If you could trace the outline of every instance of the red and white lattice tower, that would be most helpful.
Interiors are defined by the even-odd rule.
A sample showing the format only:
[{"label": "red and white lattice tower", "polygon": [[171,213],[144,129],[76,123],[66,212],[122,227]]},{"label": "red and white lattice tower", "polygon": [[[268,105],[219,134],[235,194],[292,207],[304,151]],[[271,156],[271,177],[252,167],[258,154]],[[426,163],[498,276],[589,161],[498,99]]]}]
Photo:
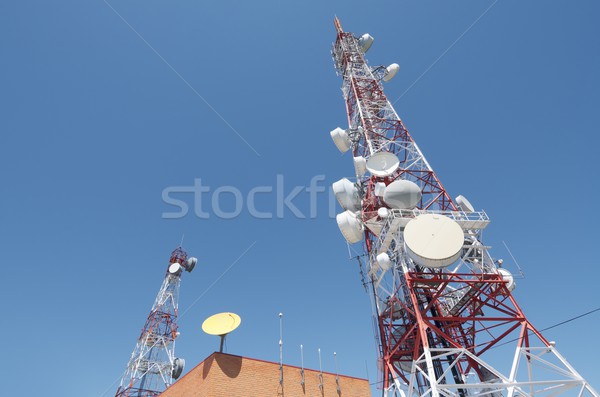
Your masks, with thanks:
[{"label": "red and white lattice tower", "polygon": [[188,257],[186,252],[179,246],[171,253],[164,280],[136,344],[115,397],[156,397],[181,375],[185,363],[183,359],[175,357],[174,350],[176,338],[179,334],[177,330],[178,300],[181,277],[184,270],[191,272],[196,264],[197,259],[193,257]]},{"label": "red and white lattice tower", "polygon": [[489,218],[484,211],[475,211],[465,197],[459,196],[453,202],[383,92],[381,82],[390,80],[399,68],[396,63],[386,67],[369,67],[364,57],[373,40],[367,33],[359,38],[344,30],[336,17],[337,36],[332,52],[337,72],[343,79],[342,91],[346,104],[349,128],[345,130],[338,128],[330,133],[340,152],[352,151],[356,175],[356,183],[345,178],[332,185],[337,198],[346,211],[338,215],[336,220],[346,240],[352,244],[364,241],[365,256],[368,263],[365,276],[371,288],[379,354],[380,382],[384,396],[488,396],[495,397],[568,395],[573,396],[600,396],[557,351],[553,342],[547,341],[526,318],[511,293],[515,284],[512,275],[490,256],[488,249],[481,241],[482,230],[488,226]]}]

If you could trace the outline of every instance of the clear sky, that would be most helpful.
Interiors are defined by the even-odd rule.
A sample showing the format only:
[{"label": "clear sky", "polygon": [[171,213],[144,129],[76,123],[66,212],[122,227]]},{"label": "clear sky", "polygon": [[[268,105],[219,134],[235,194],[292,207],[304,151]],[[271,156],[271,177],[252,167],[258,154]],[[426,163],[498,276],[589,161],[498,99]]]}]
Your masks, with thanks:
[{"label": "clear sky", "polygon": [[[329,130],[346,126],[345,107],[329,51],[336,34],[331,20],[337,14],[345,30],[376,37],[368,56],[371,66],[398,62],[402,69],[384,90],[451,196],[462,194],[493,219],[483,237],[514,274],[519,272],[502,243],[506,242],[526,274],[513,293],[533,324],[542,329],[600,306],[598,248],[599,138],[598,124],[600,49],[599,3],[592,1],[391,1],[379,4],[362,1],[302,2],[272,1],[19,1],[0,2],[0,167],[2,178],[0,241],[2,315],[2,395],[24,396],[41,387],[48,396],[112,396],[163,278],[169,256],[185,234],[184,247],[200,260],[194,272],[182,277],[180,332],[175,352],[187,360],[186,372],[219,347],[217,338],[201,333],[201,321],[216,312],[233,311],[242,317],[242,325],[228,338],[227,353],[278,361],[279,312],[284,312],[284,359],[287,364],[300,365],[299,345],[303,343],[306,367],[318,368],[317,348],[323,352],[323,370],[334,372],[333,352],[337,352],[339,372],[377,381],[370,301],[362,286],[356,262],[348,260],[348,250],[330,211],[329,185],[354,173],[350,155],[341,156],[329,138]],[[598,389],[599,312],[547,331],[546,337]]]}]

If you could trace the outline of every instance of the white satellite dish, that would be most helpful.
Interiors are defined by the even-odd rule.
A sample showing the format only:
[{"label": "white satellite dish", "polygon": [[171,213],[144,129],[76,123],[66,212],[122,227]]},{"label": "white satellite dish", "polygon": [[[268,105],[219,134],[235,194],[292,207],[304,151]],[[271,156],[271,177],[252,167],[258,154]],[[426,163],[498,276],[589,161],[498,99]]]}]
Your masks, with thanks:
[{"label": "white satellite dish", "polygon": [[168,269],[169,273],[174,274],[174,275],[180,273],[182,268],[180,264],[176,262],[175,262],[171,264]]},{"label": "white satellite dish", "polygon": [[363,176],[366,172],[367,171],[366,166],[366,160],[363,156],[359,156],[353,158],[356,175],[359,177]]},{"label": "white satellite dish", "polygon": [[363,53],[366,53],[374,42],[374,39],[370,34],[366,33],[359,38],[358,43]]},{"label": "white satellite dish", "polygon": [[344,237],[349,243],[353,244],[358,242],[362,240],[363,236],[363,227],[361,221],[357,218],[356,214],[350,211],[346,211],[337,215],[336,216],[336,221],[340,230]]},{"label": "white satellite dish", "polygon": [[500,269],[497,269],[499,274],[501,275],[503,280],[507,282],[506,286],[508,290],[512,292],[515,288],[516,287],[516,283],[512,274],[507,270],[503,268],[498,268]]},{"label": "white satellite dish", "polygon": [[399,71],[400,67],[397,63],[393,63],[387,67],[385,73],[383,77],[384,82],[389,82],[397,73]]},{"label": "white satellite dish", "polygon": [[455,262],[461,255],[464,242],[464,234],[459,224],[455,221],[445,216],[437,214],[422,214],[409,221],[405,228],[404,233],[405,246],[409,255],[416,263],[429,268],[443,268]]},{"label": "white satellite dish", "polygon": [[386,253],[382,253],[378,255],[377,254],[376,259],[377,263],[382,270],[386,271],[388,270],[392,267],[392,263],[390,258],[388,254]]},{"label": "white satellite dish", "polygon": [[334,143],[340,152],[344,153],[348,151],[351,147],[351,141],[347,131],[339,127],[331,131],[330,135]]},{"label": "white satellite dish", "polygon": [[366,167],[367,169],[372,175],[380,177],[385,177],[391,175],[399,166],[399,160],[395,154],[388,152],[378,152],[373,155],[367,160]]},{"label": "white satellite dish", "polygon": [[400,179],[391,183],[387,186],[383,195],[383,201],[390,207],[398,209],[414,209],[420,201],[422,196],[421,188],[415,183],[408,180],[400,180]]},{"label": "white satellite dish", "polygon": [[332,184],[332,188],[336,198],[342,207],[346,210],[354,211],[358,211],[361,207],[361,202],[358,190],[355,184],[346,178],[344,178]]},{"label": "white satellite dish", "polygon": [[382,207],[377,210],[377,212],[378,216],[383,219],[387,218],[390,214],[388,209],[384,207]]},{"label": "white satellite dish", "polygon": [[456,203],[460,210],[461,210],[467,213],[471,213],[475,211],[474,207],[472,205],[464,196],[460,195],[455,198]]}]

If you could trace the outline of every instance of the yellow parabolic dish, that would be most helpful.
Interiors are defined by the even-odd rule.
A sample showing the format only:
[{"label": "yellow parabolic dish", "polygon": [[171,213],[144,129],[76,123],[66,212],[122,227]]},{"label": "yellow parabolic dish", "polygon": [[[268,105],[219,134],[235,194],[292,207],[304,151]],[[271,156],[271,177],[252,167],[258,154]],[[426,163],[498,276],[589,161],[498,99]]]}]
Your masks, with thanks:
[{"label": "yellow parabolic dish", "polygon": [[241,323],[241,318],[237,314],[228,312],[216,314],[211,316],[204,321],[202,325],[202,330],[206,333],[212,335],[224,335],[229,333],[236,329]]}]

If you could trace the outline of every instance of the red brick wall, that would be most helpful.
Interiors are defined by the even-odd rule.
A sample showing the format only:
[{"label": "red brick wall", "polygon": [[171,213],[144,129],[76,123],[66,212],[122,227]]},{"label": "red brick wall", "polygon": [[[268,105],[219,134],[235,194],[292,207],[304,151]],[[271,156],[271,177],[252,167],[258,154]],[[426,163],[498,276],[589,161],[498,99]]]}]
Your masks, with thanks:
[{"label": "red brick wall", "polygon": [[323,373],[323,388],[319,389],[319,371],[304,369],[305,381],[304,387],[300,384],[301,378],[301,368],[284,365],[284,376],[283,389],[280,384],[280,372],[278,363],[269,362],[221,353],[214,353],[181,378],[161,395],[161,397],[260,397],[266,396],[297,397],[371,397],[370,388],[366,379],[339,376],[340,390],[338,394],[335,374]]}]

